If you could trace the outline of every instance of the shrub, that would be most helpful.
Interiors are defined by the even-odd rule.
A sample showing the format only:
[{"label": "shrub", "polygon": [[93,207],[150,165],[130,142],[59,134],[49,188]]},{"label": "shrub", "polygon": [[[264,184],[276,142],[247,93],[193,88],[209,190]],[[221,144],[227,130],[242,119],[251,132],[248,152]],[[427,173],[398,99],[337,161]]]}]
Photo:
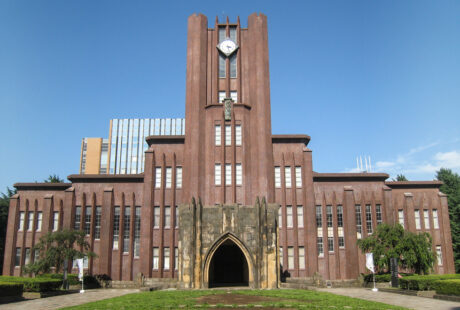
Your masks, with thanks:
[{"label": "shrub", "polygon": [[[77,274],[69,274],[71,273],[67,274],[67,277],[69,285],[78,285],[80,282]],[[37,275],[37,278],[43,278],[56,279],[63,280],[63,274],[58,273],[56,274],[45,274]]]},{"label": "shrub", "polygon": [[[390,282],[391,280],[391,274],[375,274],[375,280],[377,283],[384,282]],[[371,274],[366,274],[364,277],[364,282],[367,283],[372,283],[373,281],[373,275]]]},{"label": "shrub", "polygon": [[0,276],[0,282],[15,283],[23,284],[23,291],[28,292],[44,292],[59,289],[62,285],[62,280],[56,279],[46,278],[39,278],[41,277],[35,278],[19,277],[11,276]]},{"label": "shrub", "polygon": [[5,297],[18,296],[22,296],[23,290],[24,285],[21,283],[0,282],[0,296]]},{"label": "shrub", "polygon": [[454,295],[460,296],[460,279],[449,279],[447,280],[442,280],[434,281],[433,286],[436,291],[437,294]]},{"label": "shrub", "polygon": [[84,288],[100,288],[101,286],[99,282],[95,276],[89,275],[84,275]]},{"label": "shrub", "polygon": [[460,279],[460,274],[456,274],[438,275],[432,274],[434,275],[423,275],[425,276],[418,275],[414,276],[404,277],[399,280],[401,288],[405,289],[418,290],[434,290],[434,282],[447,280],[454,279]]}]

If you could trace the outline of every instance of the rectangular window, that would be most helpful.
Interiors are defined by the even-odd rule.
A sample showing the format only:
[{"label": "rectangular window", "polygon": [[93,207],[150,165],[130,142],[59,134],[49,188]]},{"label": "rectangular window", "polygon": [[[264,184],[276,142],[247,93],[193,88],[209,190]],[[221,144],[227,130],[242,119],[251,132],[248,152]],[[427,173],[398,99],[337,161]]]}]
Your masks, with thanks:
[{"label": "rectangular window", "polygon": [[337,208],[337,226],[339,227],[343,227],[343,209],[342,205],[338,205]]},{"label": "rectangular window", "polygon": [[170,268],[170,249],[169,247],[165,247],[164,249],[164,253],[163,257],[164,261],[164,270],[169,270]]},{"label": "rectangular window", "polygon": [[376,217],[377,225],[381,224],[383,222],[382,219],[382,215],[381,206],[382,205],[378,204],[376,206]]},{"label": "rectangular window", "polygon": [[225,98],[226,98],[226,92],[224,91],[219,91],[218,94],[219,98],[218,101],[219,99],[219,103],[223,103]]},{"label": "rectangular window", "polygon": [[174,269],[177,270],[178,268],[178,247],[175,247],[174,250]]},{"label": "rectangular window", "polygon": [[90,235],[91,231],[91,223],[92,211],[92,207],[90,206],[86,206],[85,211],[85,221],[84,230],[86,235]]},{"label": "rectangular window", "polygon": [[332,237],[328,237],[328,250],[329,252],[333,252],[334,250],[334,238]]},{"label": "rectangular window", "polygon": [[100,239],[101,220],[101,206],[96,206],[95,222],[94,233],[94,238],[96,239]]},{"label": "rectangular window", "polygon": [[225,78],[226,76],[226,60],[225,56],[219,53],[219,78]]},{"label": "rectangular window", "polygon": [[317,237],[317,243],[318,255],[319,257],[323,257],[324,255],[323,242],[323,238],[321,237]]},{"label": "rectangular window", "polygon": [[172,184],[172,168],[170,167],[166,167],[166,182],[165,187],[167,188],[171,188]]},{"label": "rectangular window", "polygon": [[158,247],[154,247],[153,250],[153,269],[159,269],[159,249]]},{"label": "rectangular window", "polygon": [[432,211],[433,219],[433,223],[434,229],[439,229],[439,224],[438,213],[437,209],[433,209]]},{"label": "rectangular window", "polygon": [[361,239],[362,229],[362,223],[361,210],[361,206],[359,205],[355,205],[355,214],[356,218],[357,234],[357,238],[360,239]]},{"label": "rectangular window", "polygon": [[161,180],[162,174],[161,167],[156,167],[155,170],[155,188],[161,188]]},{"label": "rectangular window", "polygon": [[43,215],[41,211],[39,211],[38,213],[37,211],[37,216],[36,231],[41,231],[42,227],[42,225]]},{"label": "rectangular window", "polygon": [[57,231],[59,228],[59,212],[53,212],[53,231]]},{"label": "rectangular window", "polygon": [[164,209],[164,223],[165,228],[170,228],[171,215],[171,211],[170,206],[165,206]]},{"label": "rectangular window", "polygon": [[236,185],[242,185],[242,165],[240,164],[236,164],[235,169],[236,167]]},{"label": "rectangular window", "polygon": [[328,228],[332,228],[333,226],[333,219],[332,210],[332,206],[326,206],[326,212],[327,226]]},{"label": "rectangular window", "polygon": [[75,211],[74,229],[75,230],[80,230],[81,224],[81,206],[76,206]]},{"label": "rectangular window", "polygon": [[366,205],[366,227],[368,235],[373,233],[372,218],[371,205]]},{"label": "rectangular window", "polygon": [[237,76],[237,53],[235,52],[234,54],[229,57],[230,65],[230,77],[232,78],[236,78]]},{"label": "rectangular window", "polygon": [[20,212],[19,213],[19,225],[18,230],[21,231],[24,229],[25,214],[26,213],[22,211]]},{"label": "rectangular window", "polygon": [[429,210],[426,209],[423,211],[424,215],[424,221],[425,229],[430,229],[430,223],[429,214]]},{"label": "rectangular window", "polygon": [[119,241],[120,220],[120,208],[119,206],[115,206],[114,209],[113,228],[113,249],[118,249]]},{"label": "rectangular window", "polygon": [[437,261],[438,265],[438,266],[442,266],[443,264],[443,260],[441,246],[440,245],[436,246]]},{"label": "rectangular window", "polygon": [[221,146],[221,126],[219,125],[215,125],[215,145],[217,146]]},{"label": "rectangular window", "polygon": [[294,269],[294,248],[292,247],[288,247],[288,269]]},{"label": "rectangular window", "polygon": [[295,172],[296,186],[297,188],[301,188],[302,186],[302,177],[301,166],[296,166],[295,168]]},{"label": "rectangular window", "polygon": [[398,219],[399,223],[403,228],[405,227],[404,222],[404,214],[403,210],[398,210]]},{"label": "rectangular window", "polygon": [[179,222],[179,208],[177,205],[175,208],[175,227],[178,228]]},{"label": "rectangular window", "polygon": [[241,125],[235,125],[235,145],[240,146],[242,145],[242,130]]},{"label": "rectangular window", "polygon": [[221,172],[221,164],[215,164],[215,185],[221,185],[221,179],[222,181]]},{"label": "rectangular window", "polygon": [[278,211],[278,215],[279,227],[282,227],[283,216],[282,215],[282,208],[279,208]]},{"label": "rectangular window", "polygon": [[293,221],[292,206],[286,206],[287,225],[288,229],[289,228],[293,227]]},{"label": "rectangular window", "polygon": [[316,222],[317,228],[322,228],[322,206],[318,205],[316,207]]},{"label": "rectangular window", "polygon": [[415,209],[414,213],[415,217],[415,221],[416,229],[421,229],[421,222],[420,215],[420,211],[419,209]]},{"label": "rectangular window", "polygon": [[279,258],[281,267],[282,267],[284,263],[283,262],[283,247],[280,246],[279,249]]},{"label": "rectangular window", "polygon": [[37,262],[38,261],[40,257],[40,253],[39,249],[34,249],[34,262]]},{"label": "rectangular window", "polygon": [[231,164],[225,164],[225,185],[231,185],[232,183],[232,169]]},{"label": "rectangular window", "polygon": [[238,101],[237,91],[230,91],[230,96],[234,103],[237,103]]},{"label": "rectangular window", "polygon": [[299,253],[299,257],[298,261],[299,269],[305,269],[305,248],[303,247],[299,247],[298,249]]},{"label": "rectangular window", "polygon": [[28,218],[27,227],[27,231],[32,231],[33,227],[34,219],[34,212],[28,212]]},{"label": "rectangular window", "polygon": [[226,146],[230,146],[231,144],[231,125],[226,125],[225,128],[225,144]]},{"label": "rectangular window", "polygon": [[88,260],[88,256],[85,255],[83,258],[83,267],[84,269],[88,269],[88,262],[89,262]]},{"label": "rectangular window", "polygon": [[21,248],[17,247],[16,249],[15,262],[15,266],[20,266],[21,264]]},{"label": "rectangular window", "polygon": [[281,177],[280,168],[279,166],[275,166],[275,186],[276,188],[280,188],[281,186]]},{"label": "rectangular window", "polygon": [[285,169],[285,184],[286,188],[291,188],[292,185],[291,180],[291,168],[290,166],[286,166]]},{"label": "rectangular window", "polygon": [[140,237],[141,217],[141,207],[137,206],[135,208],[135,217],[134,226],[135,224],[134,231],[134,255],[135,257],[139,257],[140,255]]},{"label": "rectangular window", "polygon": [[298,207],[297,205],[297,226],[300,228],[304,227],[303,226],[303,206],[299,205]]},{"label": "rectangular window", "polygon": [[153,227],[155,228],[159,228],[160,226],[160,207],[158,206],[154,206],[154,220]]},{"label": "rectangular window", "polygon": [[31,256],[30,248],[25,248],[25,259],[24,264],[26,265],[30,264],[30,260]]},{"label": "rectangular window", "polygon": [[123,251],[124,253],[128,253],[130,249],[130,222],[131,216],[130,212],[131,212],[130,206],[125,206],[124,211],[124,216],[123,235]]},{"label": "rectangular window", "polygon": [[339,248],[344,248],[344,238],[343,236],[339,236],[338,238]]}]

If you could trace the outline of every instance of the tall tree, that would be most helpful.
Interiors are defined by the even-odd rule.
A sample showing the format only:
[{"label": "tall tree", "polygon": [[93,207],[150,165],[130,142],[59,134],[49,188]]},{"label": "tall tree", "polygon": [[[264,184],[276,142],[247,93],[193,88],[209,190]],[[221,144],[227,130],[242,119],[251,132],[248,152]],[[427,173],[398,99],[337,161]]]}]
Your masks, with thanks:
[{"label": "tall tree", "polygon": [[453,248],[455,265],[456,273],[460,273],[460,176],[456,173],[455,173],[450,169],[441,168],[440,170],[436,172],[436,178],[444,183],[440,188],[441,192],[447,195],[449,211],[452,239]]},{"label": "tall tree", "polygon": [[65,181],[58,176],[59,175],[54,174],[53,175],[49,175],[47,179],[44,180],[45,183],[61,183]]},{"label": "tall tree", "polygon": [[408,180],[405,175],[401,174],[399,174],[395,177],[397,178],[393,178],[393,181],[408,181]]},{"label": "tall tree", "polygon": [[10,197],[16,194],[16,189],[11,189],[7,186],[6,193],[1,193],[0,196],[0,274],[2,273],[3,267],[4,252],[6,236],[6,231],[8,218],[8,214]]}]

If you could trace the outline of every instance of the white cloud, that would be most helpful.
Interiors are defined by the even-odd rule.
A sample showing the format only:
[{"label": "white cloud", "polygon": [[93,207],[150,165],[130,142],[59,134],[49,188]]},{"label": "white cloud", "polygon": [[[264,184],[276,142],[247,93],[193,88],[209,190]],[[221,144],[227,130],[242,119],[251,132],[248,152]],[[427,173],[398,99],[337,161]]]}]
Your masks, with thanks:
[{"label": "white cloud", "polygon": [[395,166],[396,164],[395,162],[385,161],[377,161],[375,165],[375,169],[378,170],[387,168]]},{"label": "white cloud", "polygon": [[460,168],[460,151],[452,151],[448,152],[438,152],[434,157],[437,162],[438,166],[446,168]]}]

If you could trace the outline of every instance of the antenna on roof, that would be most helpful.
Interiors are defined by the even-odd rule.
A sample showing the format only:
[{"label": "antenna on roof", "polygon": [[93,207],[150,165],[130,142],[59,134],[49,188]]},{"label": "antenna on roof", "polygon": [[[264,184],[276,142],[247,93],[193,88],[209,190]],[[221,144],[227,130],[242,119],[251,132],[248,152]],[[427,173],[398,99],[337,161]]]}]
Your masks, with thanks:
[{"label": "antenna on roof", "polygon": [[369,172],[372,172],[371,159],[370,155],[368,156],[369,158]]}]

